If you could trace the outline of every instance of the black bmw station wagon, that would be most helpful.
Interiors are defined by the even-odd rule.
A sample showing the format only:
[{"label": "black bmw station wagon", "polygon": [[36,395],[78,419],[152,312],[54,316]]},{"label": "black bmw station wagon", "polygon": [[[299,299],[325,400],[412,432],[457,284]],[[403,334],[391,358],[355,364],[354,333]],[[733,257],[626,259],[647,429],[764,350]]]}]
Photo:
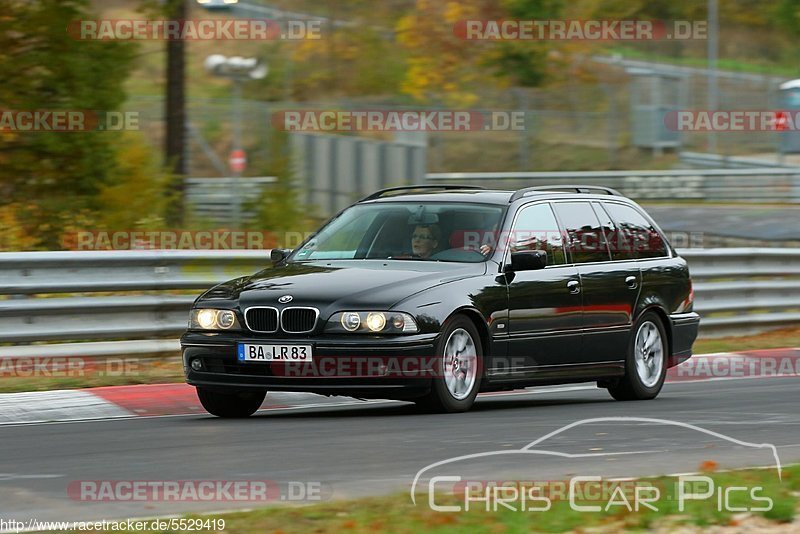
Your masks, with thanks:
[{"label": "black bmw station wagon", "polygon": [[248,417],[260,407],[268,391],[300,391],[328,395],[409,400],[430,411],[453,412],[468,411],[479,392],[509,390],[520,387],[575,382],[596,382],[618,400],[654,399],[661,390],[667,369],[689,358],[700,320],[693,310],[693,289],[686,261],[677,254],[654,222],[638,205],[612,189],[592,186],[550,186],[504,191],[449,185],[392,188],[377,192],[339,213],[295,250],[272,250],[270,268],[214,286],[199,297],[192,306],[189,329],[181,339],[187,383],[196,386],[200,401],[209,413],[223,417]]}]

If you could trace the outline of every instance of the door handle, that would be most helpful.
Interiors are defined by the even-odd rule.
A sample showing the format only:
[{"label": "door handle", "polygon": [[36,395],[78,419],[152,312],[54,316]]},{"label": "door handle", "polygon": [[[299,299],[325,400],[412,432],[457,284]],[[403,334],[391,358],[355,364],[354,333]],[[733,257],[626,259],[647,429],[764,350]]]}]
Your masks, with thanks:
[{"label": "door handle", "polygon": [[636,289],[638,286],[638,282],[637,277],[633,276],[629,276],[625,278],[625,282],[629,289]]},{"label": "door handle", "polygon": [[570,293],[573,294],[579,294],[580,292],[580,282],[575,280],[572,280],[567,283],[567,287]]}]

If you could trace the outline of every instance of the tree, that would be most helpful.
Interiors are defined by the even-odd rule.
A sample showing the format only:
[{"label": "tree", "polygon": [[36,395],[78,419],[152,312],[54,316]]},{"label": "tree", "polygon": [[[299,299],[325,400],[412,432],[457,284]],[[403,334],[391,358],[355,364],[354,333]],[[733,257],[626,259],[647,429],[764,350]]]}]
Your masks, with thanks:
[{"label": "tree", "polygon": [[[513,86],[534,87],[542,85],[547,77],[547,55],[551,48],[551,44],[547,41],[525,41],[507,41],[496,43],[496,49],[489,53],[489,64],[493,65],[495,72],[502,77],[509,79]],[[563,0],[505,0],[501,3],[507,11],[509,18],[517,20],[536,20],[541,21],[557,19],[561,17],[563,12]]]},{"label": "tree", "polygon": [[439,102],[452,106],[470,106],[477,102],[475,86],[479,84],[480,74],[478,49],[475,42],[465,41],[455,35],[454,28],[459,21],[478,18],[482,5],[481,0],[467,0],[462,2],[430,0],[416,0],[415,9],[400,19],[396,28],[398,43],[408,52],[407,71],[401,90],[420,103]]},{"label": "tree", "polygon": [[774,15],[777,25],[793,37],[800,36],[800,0],[780,0],[774,8]]},{"label": "tree", "polygon": [[[0,109],[19,111],[52,110],[79,110],[105,112],[118,109],[125,100],[123,85],[132,63],[135,47],[126,42],[78,40],[69,35],[67,28],[70,22],[93,18],[86,0],[48,0],[22,1],[0,0],[0,11],[5,21],[0,32]],[[88,132],[0,131],[0,197],[7,202],[23,202],[32,208],[26,212],[31,216],[24,222],[45,246],[57,246],[59,230],[54,222],[86,209],[96,209],[96,194],[111,181],[116,166],[115,143],[118,132]]]}]

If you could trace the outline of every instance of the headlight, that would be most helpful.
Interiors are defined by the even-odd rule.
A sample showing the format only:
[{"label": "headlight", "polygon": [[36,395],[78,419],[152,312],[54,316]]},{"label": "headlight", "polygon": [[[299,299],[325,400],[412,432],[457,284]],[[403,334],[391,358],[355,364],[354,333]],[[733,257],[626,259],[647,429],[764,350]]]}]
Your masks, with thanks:
[{"label": "headlight", "polygon": [[189,327],[193,329],[214,330],[229,330],[235,328],[239,329],[239,324],[235,312],[228,310],[204,309],[192,309],[190,316],[190,323]]},{"label": "headlight", "polygon": [[385,328],[386,324],[386,318],[385,314],[378,312],[373,312],[368,314],[366,324],[369,330],[373,332],[380,332]]},{"label": "headlight", "polygon": [[371,333],[390,334],[417,333],[419,330],[415,320],[410,314],[399,312],[368,311],[364,312],[348,311],[334,314],[329,320],[326,327],[326,332],[333,333]]},{"label": "headlight", "polygon": [[349,312],[341,314],[341,318],[340,320],[341,324],[347,331],[352,332],[357,330],[361,325],[361,321],[360,314],[356,312]]}]

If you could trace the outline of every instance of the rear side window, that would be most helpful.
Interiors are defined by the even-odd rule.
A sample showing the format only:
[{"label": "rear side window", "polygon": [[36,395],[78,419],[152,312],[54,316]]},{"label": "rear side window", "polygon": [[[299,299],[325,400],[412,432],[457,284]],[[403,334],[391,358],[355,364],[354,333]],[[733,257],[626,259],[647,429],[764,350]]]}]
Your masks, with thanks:
[{"label": "rear side window", "polygon": [[596,203],[592,203],[601,225],[602,230],[611,254],[612,260],[628,260],[636,258],[636,254],[628,238],[623,233],[618,231],[612,219],[600,204]]},{"label": "rear side window", "polygon": [[547,265],[561,265],[566,263],[561,232],[549,204],[536,204],[528,207],[523,207],[518,216],[510,237],[511,252],[530,250],[544,250],[547,254]]},{"label": "rear side window", "polygon": [[583,263],[609,261],[610,257],[599,222],[589,202],[561,202],[555,204],[555,210],[565,230],[567,248],[573,263]]},{"label": "rear side window", "polygon": [[603,203],[604,206],[614,221],[618,231],[617,239],[613,241],[611,248],[628,247],[637,258],[655,258],[667,256],[667,245],[663,238],[649,221],[633,207],[627,205],[614,203]]}]

